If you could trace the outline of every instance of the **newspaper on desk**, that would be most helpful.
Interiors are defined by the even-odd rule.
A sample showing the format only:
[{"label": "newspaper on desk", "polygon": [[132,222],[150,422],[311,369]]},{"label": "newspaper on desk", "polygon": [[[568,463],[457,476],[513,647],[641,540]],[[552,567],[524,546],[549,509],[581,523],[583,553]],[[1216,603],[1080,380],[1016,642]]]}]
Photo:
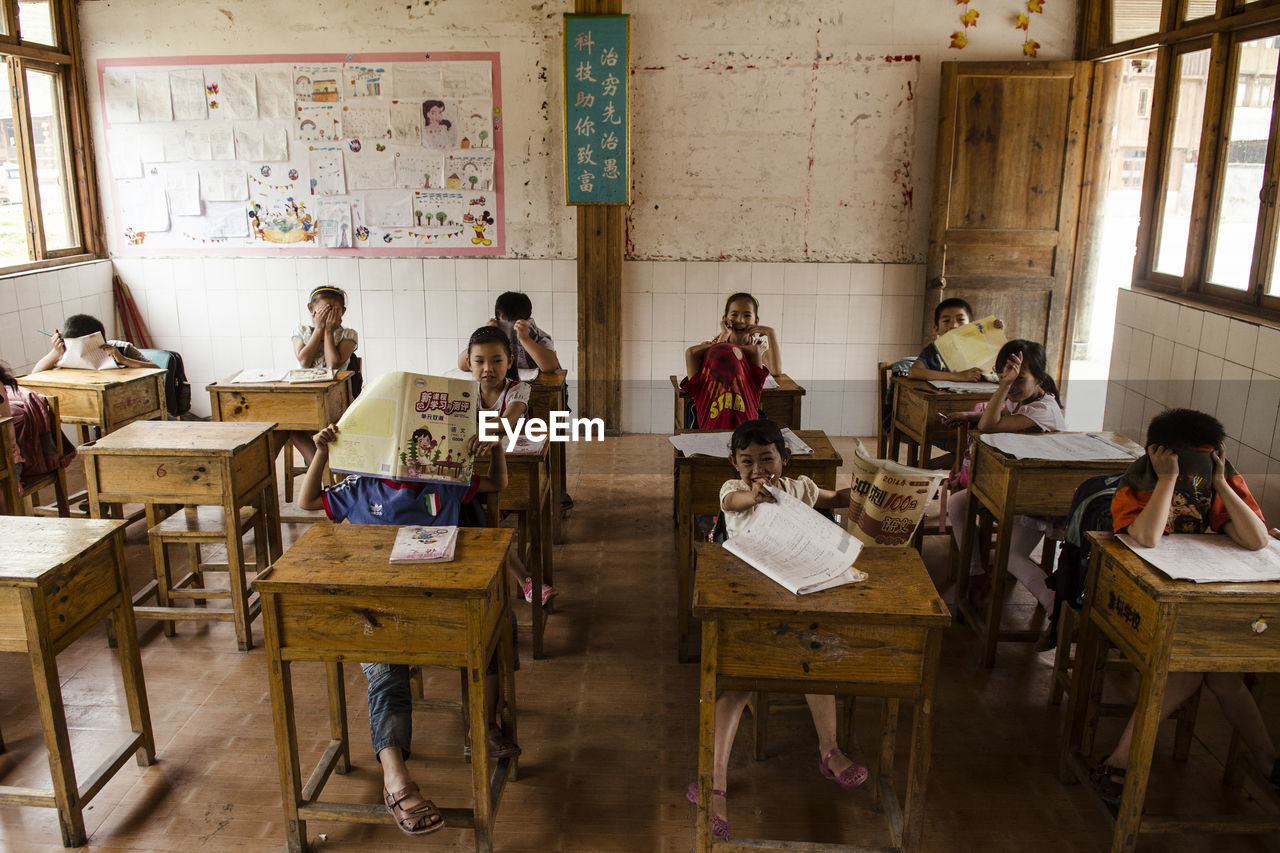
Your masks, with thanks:
[{"label": "newspaper on desk", "polygon": [[1017,459],[1036,459],[1054,461],[1132,460],[1142,455],[1143,450],[1137,446],[1127,447],[1119,444],[1098,433],[1076,433],[1065,432],[1035,434],[1013,433],[984,433],[979,440]]},{"label": "newspaper on desk", "polygon": [[1246,583],[1255,582],[1280,581],[1280,541],[1269,537],[1266,548],[1254,552],[1241,546],[1224,534],[1170,534],[1163,536],[1156,547],[1148,548],[1139,544],[1128,534],[1119,534],[1118,539],[1144,560],[1174,580],[1189,580],[1197,583],[1226,582]]},{"label": "newspaper on desk", "polygon": [[[722,431],[714,432],[692,432],[669,436],[669,442],[686,457],[699,455],[725,458],[729,455],[729,443],[733,433]],[[813,449],[804,442],[790,429],[784,427],[781,431],[785,440],[787,449],[792,456],[813,454]]]},{"label": "newspaper on desk", "polygon": [[794,594],[802,595],[865,580],[868,575],[852,567],[863,545],[838,525],[830,521],[803,502],[771,486],[769,490],[778,503],[761,503],[756,506],[746,529],[725,541],[723,547]]}]

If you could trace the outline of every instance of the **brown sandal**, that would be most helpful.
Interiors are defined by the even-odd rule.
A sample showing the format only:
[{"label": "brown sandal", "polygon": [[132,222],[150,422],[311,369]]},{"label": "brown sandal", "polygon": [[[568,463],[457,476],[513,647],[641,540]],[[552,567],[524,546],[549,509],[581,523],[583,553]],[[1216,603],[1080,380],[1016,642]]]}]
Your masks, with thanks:
[{"label": "brown sandal", "polygon": [[[444,821],[438,810],[432,802],[423,798],[416,783],[411,781],[407,786],[393,794],[383,788],[383,799],[388,811],[393,817],[401,831],[410,836],[420,836],[432,833],[444,827]],[[418,800],[417,804],[404,806],[405,800]]]}]

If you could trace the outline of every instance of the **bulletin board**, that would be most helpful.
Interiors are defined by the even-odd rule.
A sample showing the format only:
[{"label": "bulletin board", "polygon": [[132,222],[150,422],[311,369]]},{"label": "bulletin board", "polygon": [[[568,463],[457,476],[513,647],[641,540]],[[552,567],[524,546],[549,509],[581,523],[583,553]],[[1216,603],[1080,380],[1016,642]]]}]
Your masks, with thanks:
[{"label": "bulletin board", "polygon": [[495,52],[216,56],[98,60],[98,77],[113,207],[112,238],[119,254],[249,254],[426,255],[449,256],[505,254],[499,54]]}]

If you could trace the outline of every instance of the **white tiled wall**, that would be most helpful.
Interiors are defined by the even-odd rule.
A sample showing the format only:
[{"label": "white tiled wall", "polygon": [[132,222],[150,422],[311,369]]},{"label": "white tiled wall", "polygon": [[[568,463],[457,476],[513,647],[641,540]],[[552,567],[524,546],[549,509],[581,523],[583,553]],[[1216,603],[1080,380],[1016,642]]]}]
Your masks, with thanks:
[{"label": "white tiled wall", "polygon": [[919,326],[923,308],[924,266],[891,264],[638,261],[624,263],[623,326],[623,427],[628,432],[670,433],[673,409],[670,375],[684,376],[684,349],[715,334],[728,294],[748,290],[760,301],[760,322],[779,332],[783,371],[806,388],[803,410],[803,427],[822,429],[831,435],[874,435],[878,405],[876,398],[876,363],[914,354],[920,350]]},{"label": "white tiled wall", "polygon": [[1227,455],[1244,476],[1271,526],[1280,524],[1280,372],[1280,329],[1242,320],[1135,291],[1120,290],[1103,427],[1119,431],[1139,442],[1143,441],[1147,424],[1154,415],[1168,407],[1189,407],[1211,413],[1222,422],[1227,432]]},{"label": "white tiled wall", "polygon": [[67,316],[78,313],[90,314],[101,318],[110,336],[115,334],[116,326],[112,288],[112,267],[110,262],[103,260],[39,271],[21,273],[0,277],[0,359],[16,374],[27,373],[32,364],[50,350],[50,339],[37,330],[52,332],[60,328]]},{"label": "white tiled wall", "polygon": [[553,336],[562,365],[569,370],[572,405],[576,364],[576,262],[559,260],[374,258],[271,258],[114,259],[115,268],[131,288],[157,348],[179,350],[193,388],[193,410],[204,415],[210,411],[204,385],[246,368],[295,367],[290,334],[307,317],[306,296],[317,284],[333,284],[347,291],[348,308],[344,324],[358,331],[366,378],[394,369],[440,373],[456,365],[457,356],[472,331],[492,316],[495,296],[508,289],[525,289],[533,301],[534,319]]}]

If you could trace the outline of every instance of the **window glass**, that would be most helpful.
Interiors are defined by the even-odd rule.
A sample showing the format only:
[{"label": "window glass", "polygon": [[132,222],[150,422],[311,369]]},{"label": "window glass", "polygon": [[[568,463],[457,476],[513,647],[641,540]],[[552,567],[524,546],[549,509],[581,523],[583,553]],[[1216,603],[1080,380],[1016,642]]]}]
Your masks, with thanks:
[{"label": "window glass", "polygon": [[1161,212],[1154,271],[1182,277],[1185,265],[1192,203],[1197,172],[1210,54],[1209,48],[1184,54],[1179,58],[1174,90],[1175,94],[1174,115],[1160,199]]},{"label": "window glass", "polygon": [[1235,100],[1230,106],[1225,169],[1222,176],[1217,215],[1217,226],[1212,247],[1208,279],[1212,283],[1240,290],[1248,290],[1260,207],[1259,194],[1262,188],[1272,113],[1271,95],[1275,78],[1279,51],[1269,38],[1244,42],[1236,46],[1233,57],[1234,71],[1238,83]]},{"label": "window glass", "polygon": [[16,144],[16,125],[13,115],[13,100],[7,69],[0,66],[0,267],[30,262],[32,258],[27,235],[27,219],[23,201],[21,175]]},{"label": "window glass", "polygon": [[70,167],[68,137],[62,104],[61,82],[56,74],[28,68],[27,77],[28,98],[33,131],[35,161],[41,212],[45,235],[45,247],[48,252],[79,246],[79,236],[75,226],[76,218],[73,214],[73,198],[69,185],[73,173]]},{"label": "window glass", "polygon": [[1217,4],[1216,0],[1188,0],[1183,18],[1184,21],[1191,21],[1213,16],[1216,12],[1216,8]]},{"label": "window glass", "polygon": [[1160,29],[1162,0],[1111,0],[1111,28],[1112,42],[1120,42],[1152,34]]},{"label": "window glass", "polygon": [[31,3],[26,0],[18,0],[19,20],[19,36],[24,41],[53,46],[57,45],[54,30],[52,4],[47,0],[35,0]]}]

